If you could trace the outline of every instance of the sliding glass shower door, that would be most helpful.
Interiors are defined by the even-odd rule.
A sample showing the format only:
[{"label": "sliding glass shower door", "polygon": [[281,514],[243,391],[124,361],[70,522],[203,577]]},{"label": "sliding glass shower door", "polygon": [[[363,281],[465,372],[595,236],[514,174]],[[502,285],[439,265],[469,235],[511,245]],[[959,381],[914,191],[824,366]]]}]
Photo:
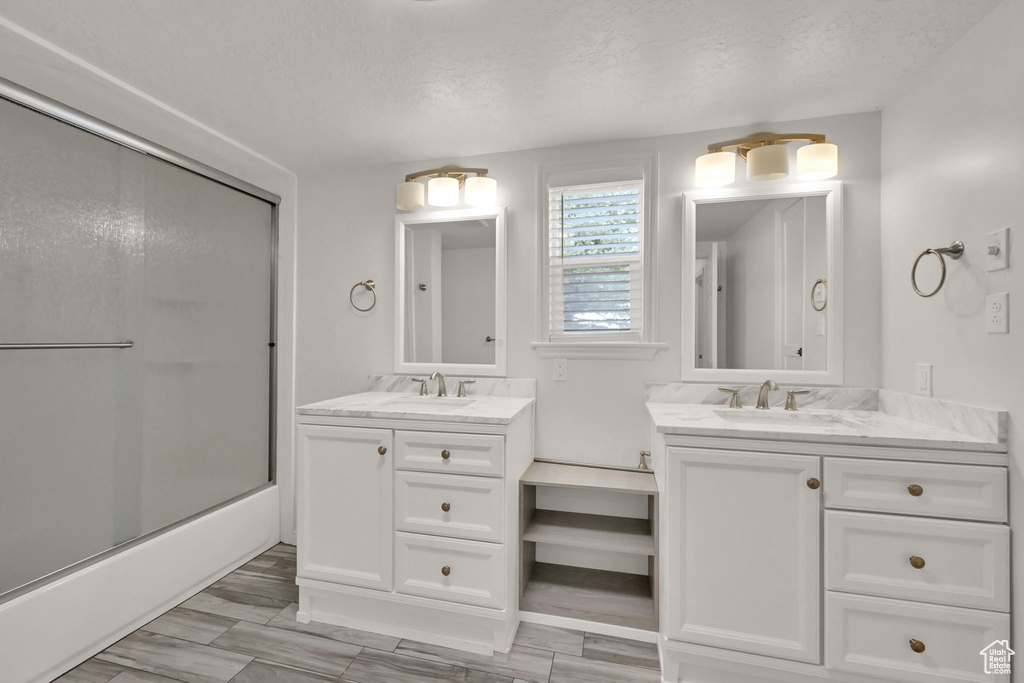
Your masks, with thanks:
[{"label": "sliding glass shower door", "polygon": [[274,204],[0,98],[0,591],[0,601],[39,579],[264,486],[270,480]]}]

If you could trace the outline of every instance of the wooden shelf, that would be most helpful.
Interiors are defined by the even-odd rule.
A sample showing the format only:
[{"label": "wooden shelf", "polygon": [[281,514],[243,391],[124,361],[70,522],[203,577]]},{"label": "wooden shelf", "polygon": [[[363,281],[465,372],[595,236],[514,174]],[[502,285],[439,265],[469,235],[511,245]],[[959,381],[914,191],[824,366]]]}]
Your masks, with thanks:
[{"label": "wooden shelf", "polygon": [[655,547],[649,520],[556,511],[537,509],[522,535],[522,540],[527,541],[650,556],[655,555]]},{"label": "wooden shelf", "polygon": [[654,495],[658,493],[654,475],[648,471],[637,471],[606,469],[593,467],[541,462],[534,461],[521,478],[520,483],[524,485],[576,488]]},{"label": "wooden shelf", "polygon": [[520,602],[520,610],[653,631],[658,631],[658,626],[650,577],[645,576],[543,563],[535,563]]}]

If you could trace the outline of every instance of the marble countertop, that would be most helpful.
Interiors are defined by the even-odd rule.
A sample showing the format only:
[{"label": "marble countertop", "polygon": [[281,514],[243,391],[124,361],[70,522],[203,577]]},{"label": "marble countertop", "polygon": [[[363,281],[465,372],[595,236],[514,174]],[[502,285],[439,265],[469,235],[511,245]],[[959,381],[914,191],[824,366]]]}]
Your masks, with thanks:
[{"label": "marble countertop", "polygon": [[487,424],[509,424],[534,403],[535,399],[530,397],[493,396],[479,395],[462,398],[452,397],[421,396],[413,393],[370,391],[327,400],[298,407],[296,411],[299,416],[319,416],[430,421]]},{"label": "marble countertop", "polygon": [[750,408],[731,409],[721,404],[706,404],[648,401],[646,406],[658,432],[667,434],[789,441],[820,442],[859,445],[942,449],[1002,453],[1007,451],[1006,439],[982,437],[874,410],[850,409],[800,409],[794,413],[775,407],[768,412]]}]

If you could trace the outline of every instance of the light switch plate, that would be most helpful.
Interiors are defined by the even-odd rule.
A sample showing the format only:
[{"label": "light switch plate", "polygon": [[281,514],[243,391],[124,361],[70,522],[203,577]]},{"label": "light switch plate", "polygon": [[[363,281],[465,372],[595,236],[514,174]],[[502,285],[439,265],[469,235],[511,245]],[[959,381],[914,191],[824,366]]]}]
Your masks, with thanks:
[{"label": "light switch plate", "polygon": [[932,364],[917,364],[916,368],[915,387],[918,394],[928,397],[932,396]]},{"label": "light switch plate", "polygon": [[985,268],[988,271],[993,271],[1005,269],[1009,267],[1008,259],[1009,247],[1009,228],[1004,228],[987,234],[986,245]]},{"label": "light switch plate", "polygon": [[985,305],[986,332],[990,334],[1008,334],[1008,315],[1009,311],[1008,302],[1008,293],[1004,292],[987,295]]}]

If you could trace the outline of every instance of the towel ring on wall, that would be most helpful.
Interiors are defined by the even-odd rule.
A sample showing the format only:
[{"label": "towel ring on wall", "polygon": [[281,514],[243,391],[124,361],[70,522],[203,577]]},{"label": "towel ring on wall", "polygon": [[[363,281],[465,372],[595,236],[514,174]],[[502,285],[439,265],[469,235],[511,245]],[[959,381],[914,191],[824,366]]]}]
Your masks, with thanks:
[{"label": "towel ring on wall", "polygon": [[[915,260],[912,268],[911,277],[911,282],[915,293],[924,298],[929,298],[934,296],[940,291],[944,284],[946,276],[946,266],[943,254],[947,254],[951,259],[956,260],[963,255],[965,247],[962,241],[956,240],[947,247],[933,248],[926,249],[919,254]],[[938,257],[941,268],[941,274],[939,283],[931,293],[925,293],[920,290],[916,281],[916,271],[920,261],[924,256],[932,254]]]},{"label": "towel ring on wall", "polygon": [[[810,295],[812,308],[819,312],[824,311],[827,306],[828,302],[827,279],[823,278],[818,278],[812,287]],[[820,307],[817,304],[815,294],[820,285],[823,289],[825,294],[824,299]]]},{"label": "towel ring on wall", "polygon": [[[350,302],[355,309],[362,312],[368,312],[375,307],[377,300],[375,289],[375,282],[372,280],[367,280],[355,284],[350,291]],[[354,301],[353,296],[356,288],[362,286],[373,294],[373,301],[368,307],[364,308],[359,307]]]}]

